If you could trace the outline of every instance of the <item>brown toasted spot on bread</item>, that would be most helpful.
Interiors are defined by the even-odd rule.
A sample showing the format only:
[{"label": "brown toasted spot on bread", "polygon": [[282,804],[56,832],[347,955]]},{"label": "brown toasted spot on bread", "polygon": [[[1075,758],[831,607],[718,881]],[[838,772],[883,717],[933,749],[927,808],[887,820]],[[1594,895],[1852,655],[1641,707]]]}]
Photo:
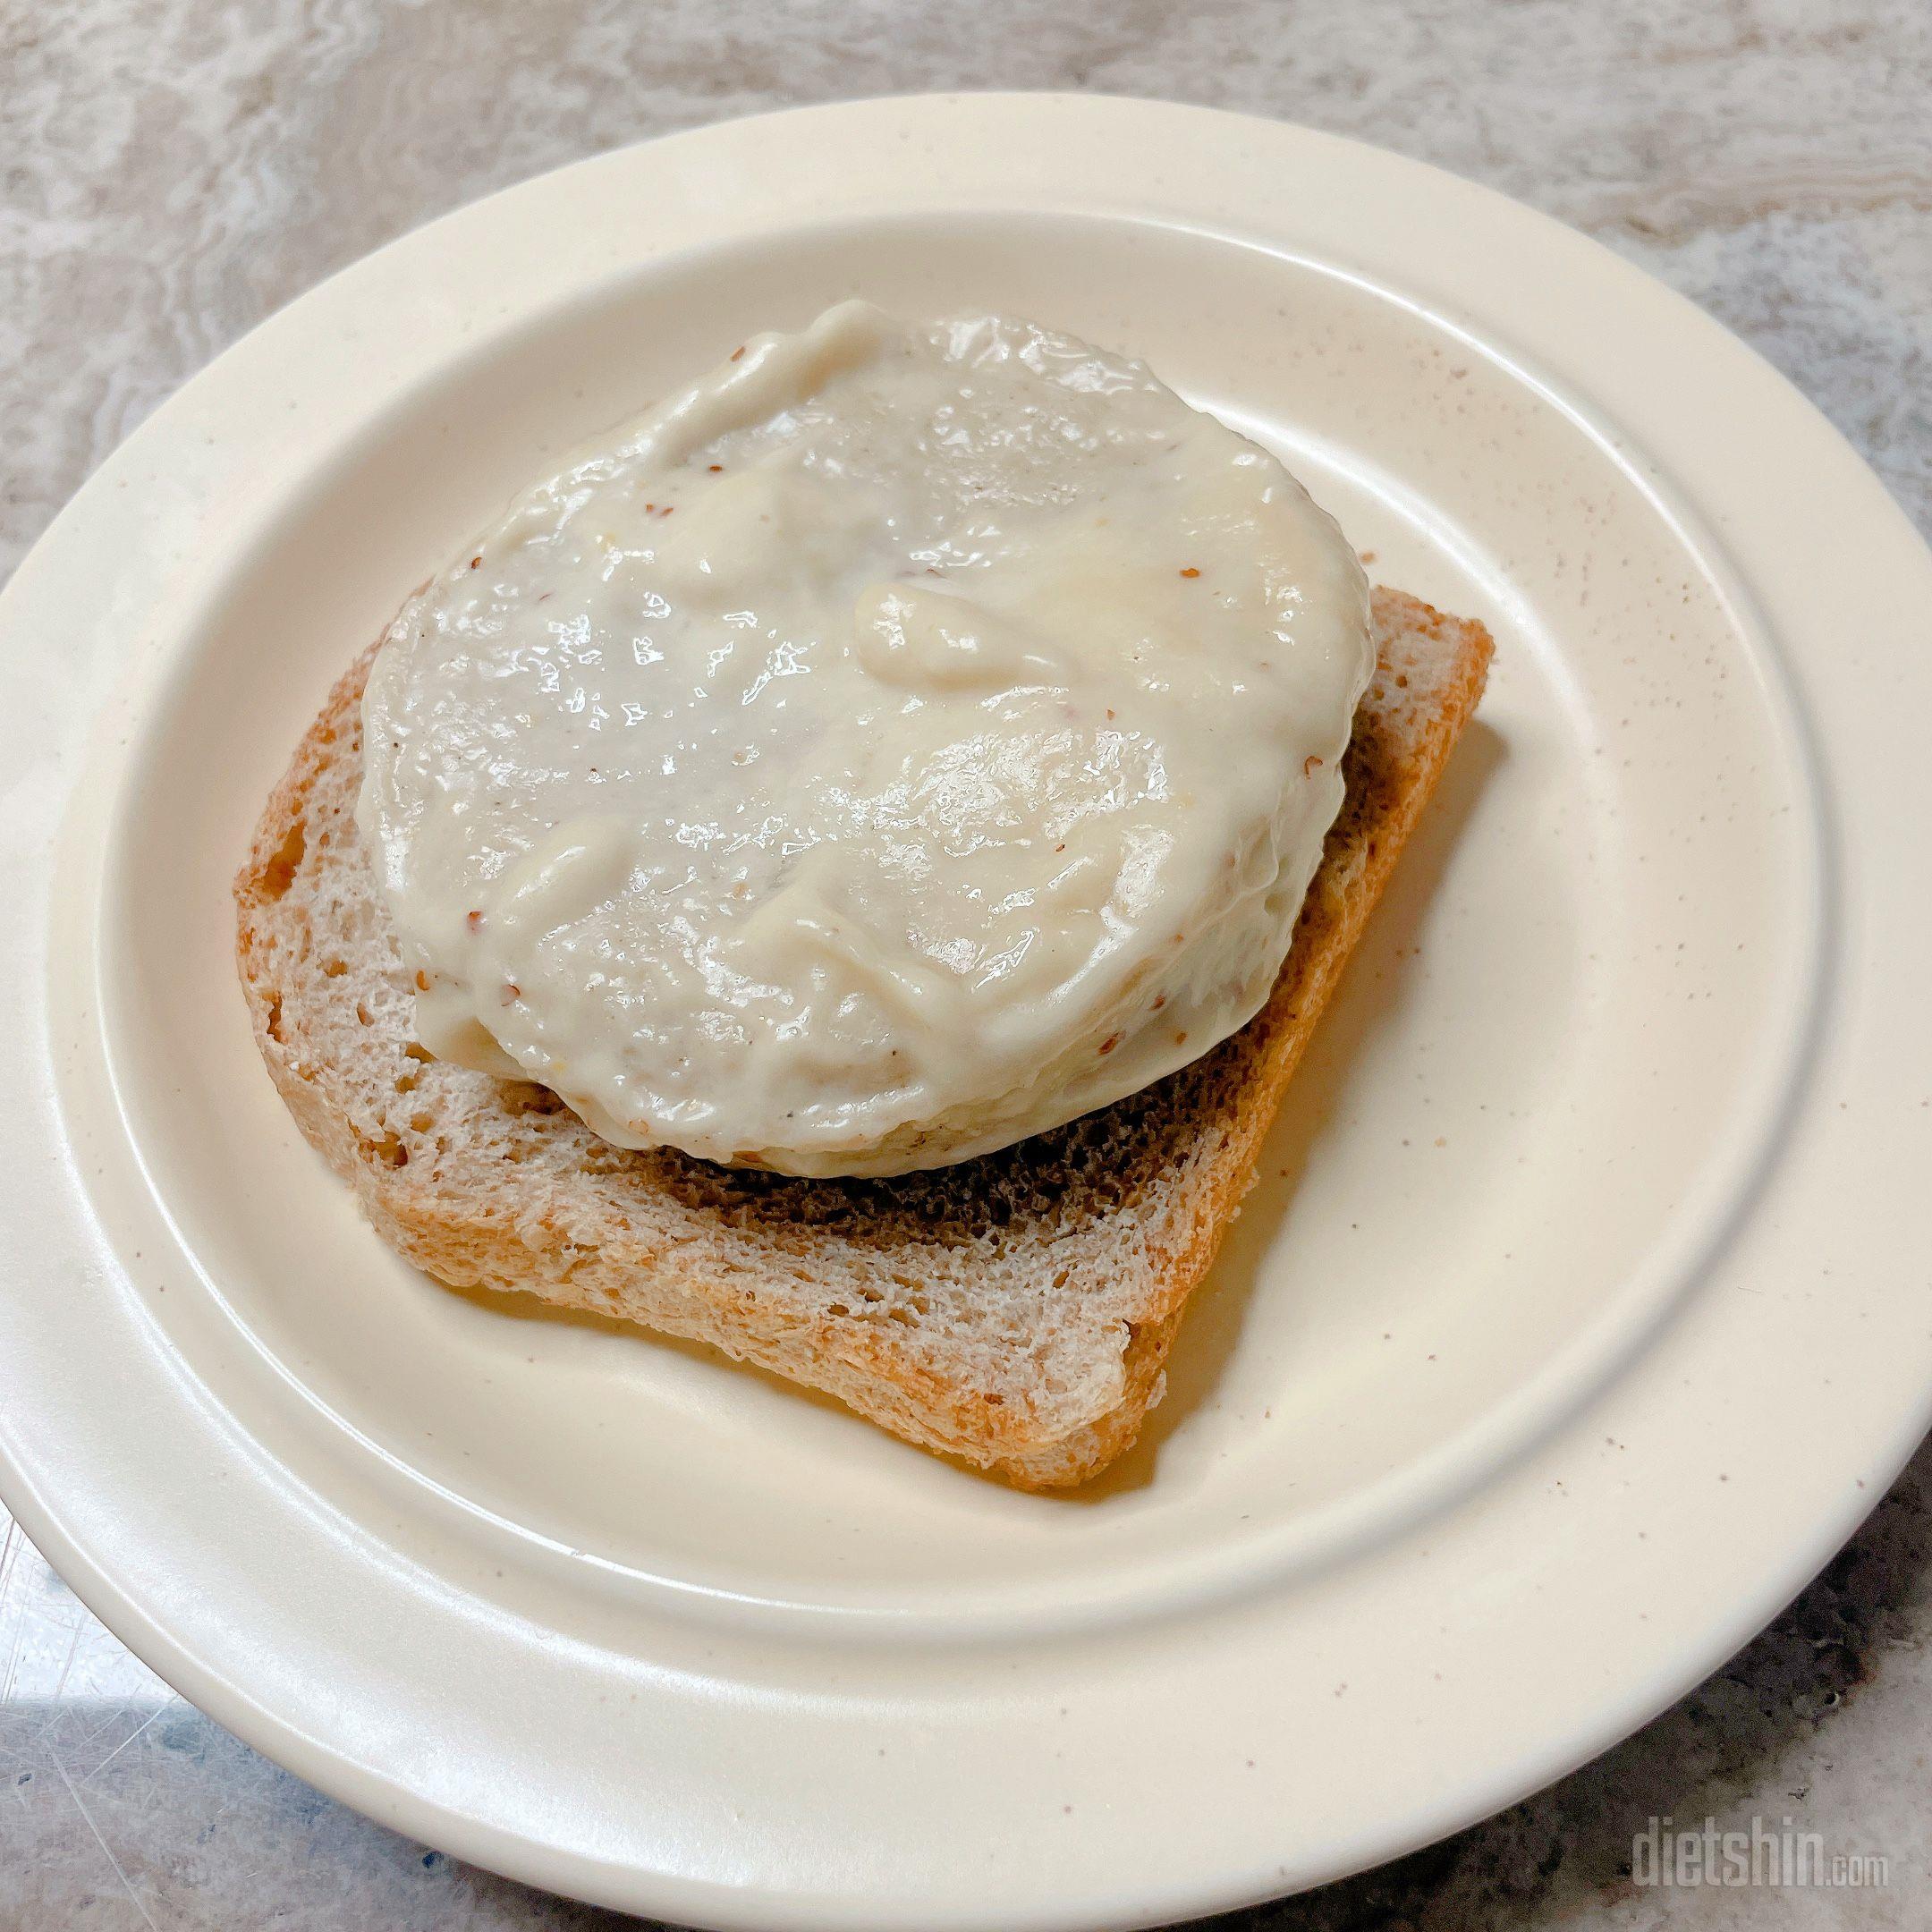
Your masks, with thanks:
[{"label": "brown toasted spot on bread", "polygon": [[261,891],[269,898],[280,898],[288,891],[304,856],[306,846],[304,821],[298,818],[287,828],[275,849],[261,864],[259,871]]}]

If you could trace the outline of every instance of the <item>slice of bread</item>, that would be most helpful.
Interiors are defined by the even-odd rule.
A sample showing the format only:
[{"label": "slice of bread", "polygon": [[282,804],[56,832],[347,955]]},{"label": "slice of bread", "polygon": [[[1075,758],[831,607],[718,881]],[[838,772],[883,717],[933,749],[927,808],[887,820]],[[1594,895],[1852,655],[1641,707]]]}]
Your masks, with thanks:
[{"label": "slice of bread", "polygon": [[1271,1002],[1246,1029],[1178,1073],[1106,1109],[983,1159],[885,1181],[800,1180],[716,1166],[669,1151],[632,1152],[603,1141],[546,1090],[436,1062],[412,1041],[413,991],[352,812],[361,775],[360,703],[369,654],[340,681],[272,795],[237,883],[239,963],[260,1051],[304,1134],[352,1186],[377,1230],[413,1263],[450,1284],[523,1292],[702,1342],[832,1395],[894,1433],[1029,1488],[1061,1487],[1089,1479],[1131,1445],[1164,1385],[1163,1367],[1190,1293],[1208,1270],[1294,1067],[1402,844],[1482,691],[1492,646],[1485,628],[1381,589],[1373,601],[1379,671],[1358,713],[1345,769],[1347,791]]}]

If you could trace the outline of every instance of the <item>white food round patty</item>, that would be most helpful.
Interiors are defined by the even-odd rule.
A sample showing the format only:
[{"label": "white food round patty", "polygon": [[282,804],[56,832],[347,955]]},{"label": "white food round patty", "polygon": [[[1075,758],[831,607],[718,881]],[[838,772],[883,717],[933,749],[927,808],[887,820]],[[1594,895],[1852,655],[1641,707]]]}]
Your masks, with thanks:
[{"label": "white food round patty", "polygon": [[1373,663],[1365,578],[1339,530],[1273,456],[1174,395],[1142,366],[1030,324],[990,316],[909,325],[850,301],[796,335],[765,336],[531,490],[398,614],[368,681],[361,817],[418,992],[419,1037],[438,1056],[548,1085],[608,1140],[809,1174],[890,1174],[985,1153],[1130,1093],[1206,1051],[1259,1010],[1342,796],[1341,758]]}]

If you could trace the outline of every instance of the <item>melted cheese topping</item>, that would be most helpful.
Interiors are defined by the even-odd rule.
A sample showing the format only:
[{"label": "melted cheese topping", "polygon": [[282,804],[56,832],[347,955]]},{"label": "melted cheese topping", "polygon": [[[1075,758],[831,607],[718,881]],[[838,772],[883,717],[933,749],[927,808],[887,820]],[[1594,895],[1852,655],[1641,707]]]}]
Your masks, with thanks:
[{"label": "melted cheese topping", "polygon": [[529,493],[399,614],[368,682],[361,815],[418,993],[419,1037],[438,1056],[550,1086],[608,1140],[809,1174],[894,1173],[983,1153],[1103,1105],[1194,1058],[1249,1020],[1268,995],[1342,792],[1340,760],[1373,663],[1363,573],[1339,530],[1273,456],[1178,399],[1140,365],[1025,323],[989,317],[909,326],[852,301],[794,335],[766,335]]}]

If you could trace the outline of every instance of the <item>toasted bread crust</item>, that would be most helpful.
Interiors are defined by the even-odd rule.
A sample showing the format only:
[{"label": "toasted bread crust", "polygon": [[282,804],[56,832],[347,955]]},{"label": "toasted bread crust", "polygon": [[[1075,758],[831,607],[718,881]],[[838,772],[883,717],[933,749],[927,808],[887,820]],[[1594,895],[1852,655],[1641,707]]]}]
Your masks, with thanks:
[{"label": "toasted bread crust", "polygon": [[1487,631],[1399,593],[1375,593],[1378,675],[1359,711],[1346,769],[1347,791],[1270,1004],[1242,1032],[1143,1094],[984,1159],[887,1182],[804,1181],[715,1168],[664,1149],[633,1153],[601,1141],[543,1090],[429,1062],[411,1040],[412,999],[352,814],[360,773],[360,700],[370,652],[341,679],[270,798],[235,886],[240,971],[263,1059],[304,1135],[352,1184],[376,1229],[411,1261],[449,1284],[534,1293],[694,1339],[830,1394],[894,1432],[1026,1488],[1056,1488],[1088,1479],[1130,1446],[1164,1385],[1163,1368],[1189,1295],[1210,1266],[1294,1068],[1409,834],[1481,693],[1492,648]]}]

